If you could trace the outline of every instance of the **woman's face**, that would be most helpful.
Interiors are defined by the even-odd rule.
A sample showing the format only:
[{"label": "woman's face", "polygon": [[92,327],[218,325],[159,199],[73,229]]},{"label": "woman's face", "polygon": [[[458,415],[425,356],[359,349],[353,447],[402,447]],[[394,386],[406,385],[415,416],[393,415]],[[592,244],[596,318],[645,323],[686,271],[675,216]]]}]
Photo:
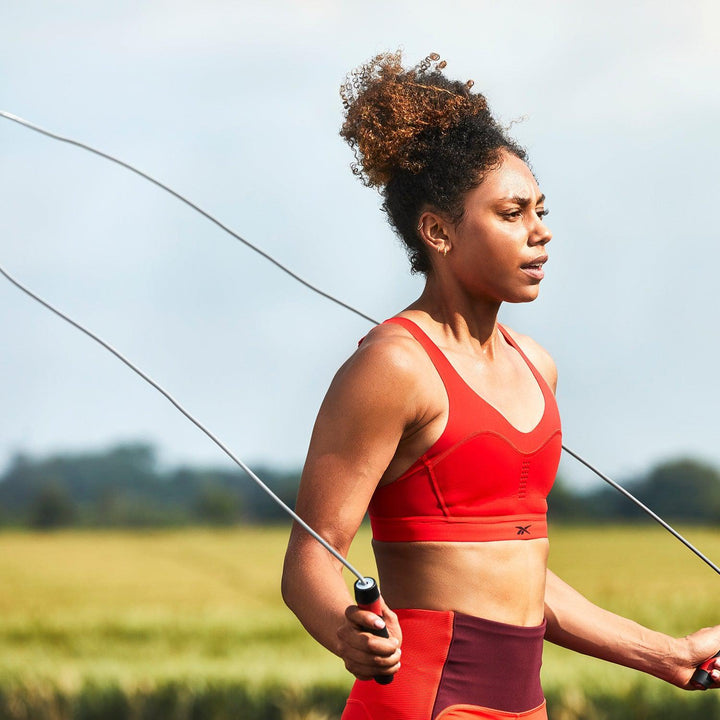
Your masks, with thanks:
[{"label": "woman's face", "polygon": [[504,153],[502,165],[488,174],[482,183],[467,194],[465,202],[465,213],[461,221],[450,228],[449,238],[451,251],[441,262],[447,262],[458,280],[471,296],[494,302],[529,302],[537,297],[540,283],[544,276],[543,265],[547,259],[546,245],[552,236],[543,219],[547,213],[544,204],[545,200],[532,173],[524,162],[512,154]]}]

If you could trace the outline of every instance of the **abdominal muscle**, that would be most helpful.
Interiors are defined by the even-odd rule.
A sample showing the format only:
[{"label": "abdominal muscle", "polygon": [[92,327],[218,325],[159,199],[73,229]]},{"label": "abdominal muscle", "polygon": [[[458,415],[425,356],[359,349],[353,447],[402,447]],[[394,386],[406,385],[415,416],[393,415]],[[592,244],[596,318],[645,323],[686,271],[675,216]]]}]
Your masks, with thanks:
[{"label": "abdominal muscle", "polygon": [[541,625],[544,615],[544,601],[548,548],[548,539],[483,542],[372,542],[383,596],[390,608],[409,608],[459,612],[503,623],[531,627]]}]

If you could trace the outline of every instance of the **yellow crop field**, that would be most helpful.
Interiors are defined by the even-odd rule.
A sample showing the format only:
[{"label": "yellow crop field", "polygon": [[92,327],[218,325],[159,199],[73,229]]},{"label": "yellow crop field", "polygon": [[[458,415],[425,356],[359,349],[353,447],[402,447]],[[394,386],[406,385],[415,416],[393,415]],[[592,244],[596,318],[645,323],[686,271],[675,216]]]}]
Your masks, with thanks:
[{"label": "yellow crop field", "polygon": [[[320,684],[348,688],[352,682],[339,661],[313,642],[282,603],[279,588],[282,561],[288,528],[186,529],[141,532],[73,531],[52,533],[0,532],[0,686],[55,687],[70,695],[89,683],[108,684],[132,691],[170,682],[196,687],[213,682],[240,683],[248,687],[283,686],[292,691]],[[706,624],[720,623],[720,605],[715,600],[720,578],[660,528],[602,527],[551,529],[551,568],[596,603],[664,632],[682,636]],[[547,645],[543,672],[545,691],[581,708],[561,717],[605,717],[582,711],[582,692],[627,693],[636,687],[666,694],[663,684],[651,678],[639,681],[638,674]],[[367,575],[374,572],[367,529],[363,528],[353,547],[350,560]],[[686,534],[712,558],[720,559],[720,531],[690,528]],[[692,706],[699,695],[667,690]]]}]

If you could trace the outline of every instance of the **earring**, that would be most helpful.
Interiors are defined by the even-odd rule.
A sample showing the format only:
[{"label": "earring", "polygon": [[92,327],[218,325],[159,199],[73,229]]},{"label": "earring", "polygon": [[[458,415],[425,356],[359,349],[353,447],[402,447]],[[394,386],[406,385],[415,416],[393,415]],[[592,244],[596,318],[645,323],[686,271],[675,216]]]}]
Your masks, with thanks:
[{"label": "earring", "polygon": [[449,250],[450,249],[446,246],[444,246],[443,251],[443,257],[446,257]]}]

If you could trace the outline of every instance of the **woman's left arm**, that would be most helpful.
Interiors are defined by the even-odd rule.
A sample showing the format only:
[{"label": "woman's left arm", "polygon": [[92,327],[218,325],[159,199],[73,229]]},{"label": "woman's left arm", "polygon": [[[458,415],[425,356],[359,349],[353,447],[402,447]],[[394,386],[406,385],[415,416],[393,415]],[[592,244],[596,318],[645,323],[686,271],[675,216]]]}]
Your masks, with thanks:
[{"label": "woman's left arm", "polygon": [[[700,630],[684,638],[676,638],[645,628],[637,623],[596,606],[548,570],[545,596],[546,640],[575,651],[645,672],[685,689],[694,689],[689,682],[697,666],[720,651],[720,626]],[[513,333],[516,341],[544,377],[554,393],[557,385],[557,370],[550,355],[529,337]],[[711,669],[712,676],[717,684],[720,679],[720,657]]]},{"label": "woman's left arm", "polygon": [[[548,570],[545,600],[546,640],[572,650],[648,673],[684,689],[692,689],[690,679],[697,666],[720,651],[720,626],[702,629],[684,638],[675,638],[646,628],[633,621],[600,608],[592,603]],[[720,679],[720,657],[711,672],[716,684]]]}]

